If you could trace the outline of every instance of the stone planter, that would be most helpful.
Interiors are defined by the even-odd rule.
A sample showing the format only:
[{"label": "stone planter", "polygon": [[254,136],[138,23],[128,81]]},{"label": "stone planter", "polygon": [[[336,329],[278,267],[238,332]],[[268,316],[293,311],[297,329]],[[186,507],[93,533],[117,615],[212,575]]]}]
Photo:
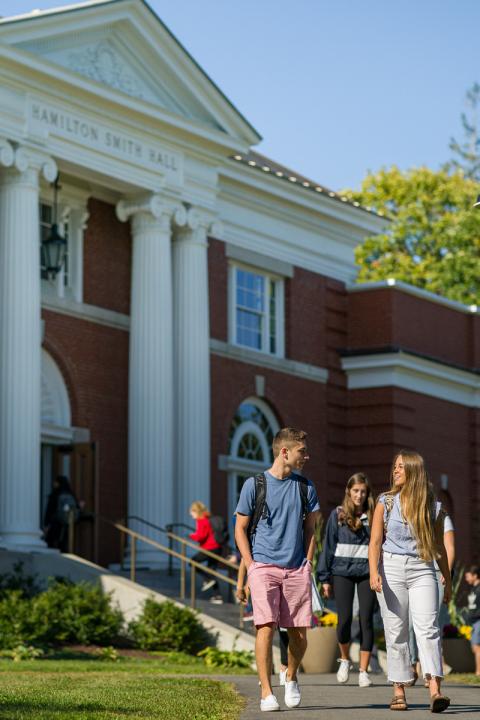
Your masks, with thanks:
[{"label": "stone planter", "polygon": [[444,638],[442,643],[443,647],[443,655],[446,664],[451,667],[452,672],[466,673],[475,671],[475,666],[474,657],[470,643],[466,638]]},{"label": "stone planter", "polygon": [[303,671],[306,673],[329,673],[337,671],[337,660],[339,652],[335,627],[318,627],[307,630],[307,649],[302,662]]}]

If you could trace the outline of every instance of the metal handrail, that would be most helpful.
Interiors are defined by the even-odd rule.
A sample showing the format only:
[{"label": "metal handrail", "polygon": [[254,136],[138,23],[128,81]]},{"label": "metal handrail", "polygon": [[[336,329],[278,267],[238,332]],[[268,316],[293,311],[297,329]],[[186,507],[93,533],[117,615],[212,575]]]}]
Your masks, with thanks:
[{"label": "metal handrail", "polygon": [[[126,517],[126,524],[130,520],[134,520],[165,534],[171,533],[174,527],[182,527],[190,531],[194,531],[194,528],[183,523],[170,523],[164,528],[136,515],[130,515]],[[173,559],[171,555],[168,556],[168,574],[170,577],[173,573]],[[173,538],[169,538],[169,548],[173,550]]]},{"label": "metal handrail", "polygon": [[[185,600],[186,590],[186,565],[190,565],[191,573],[190,604],[193,609],[196,604],[196,572],[197,568],[228,585],[236,587],[236,580],[222,574],[213,569],[194,560],[186,555],[186,545],[199,549],[196,545],[189,540],[173,534],[174,539],[182,544],[182,553],[174,550],[134,530],[119,522],[114,522],[107,518],[97,515],[98,519],[118,529],[121,534],[121,552],[123,557],[125,546],[125,536],[129,536],[131,540],[130,555],[130,579],[135,583],[136,571],[136,559],[137,541],[143,542],[152,546],[171,557],[175,557],[181,561],[180,583],[180,598]],[[238,565],[230,562],[209,551],[202,550],[202,552],[218,561],[219,560],[232,569],[238,572]],[[240,623],[243,628],[243,605],[240,605]]]}]

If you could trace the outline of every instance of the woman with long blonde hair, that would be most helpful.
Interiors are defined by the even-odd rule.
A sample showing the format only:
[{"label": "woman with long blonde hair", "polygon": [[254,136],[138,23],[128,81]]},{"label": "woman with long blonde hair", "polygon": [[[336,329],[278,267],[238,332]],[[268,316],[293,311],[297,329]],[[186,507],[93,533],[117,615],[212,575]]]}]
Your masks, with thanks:
[{"label": "woman with long blonde hair", "polygon": [[358,683],[360,687],[368,687],[372,684],[368,674],[368,668],[374,640],[373,629],[373,617],[375,606],[375,594],[370,587],[368,559],[368,548],[374,505],[371,489],[367,476],[363,473],[357,472],[348,479],[342,504],[333,510],[327,523],[323,548],[318,567],[318,578],[322,583],[324,593],[328,599],[334,593],[338,615],[337,636],[340,653],[337,681],[342,684],[348,682],[351,665],[349,655],[355,588],[358,593],[360,629],[360,659]]},{"label": "woman with long blonde hair", "polygon": [[384,624],[387,653],[388,679],[394,684],[394,695],[390,704],[390,710],[408,710],[404,689],[414,681],[409,650],[409,613],[410,609],[419,651],[419,657],[424,675],[429,681],[431,712],[441,712],[449,706],[451,700],[442,694],[440,686],[443,675],[440,631],[438,621],[438,596],[435,563],[437,561],[445,583],[444,602],[448,603],[451,596],[451,580],[443,538],[443,525],[444,515],[429,483],[422,456],[415,452],[403,450],[393,458],[390,490],[379,497],[373,519],[369,552],[370,578],[371,586],[378,594]]}]

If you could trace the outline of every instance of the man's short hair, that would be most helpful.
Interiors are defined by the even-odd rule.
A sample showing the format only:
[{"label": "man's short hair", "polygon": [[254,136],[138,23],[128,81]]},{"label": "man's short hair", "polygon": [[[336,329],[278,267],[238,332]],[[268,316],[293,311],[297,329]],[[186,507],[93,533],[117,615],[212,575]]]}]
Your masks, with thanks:
[{"label": "man's short hair", "polygon": [[480,577],[480,566],[475,564],[473,564],[468,568],[466,572],[471,574]]},{"label": "man's short hair", "polygon": [[278,431],[275,436],[272,443],[273,457],[277,457],[280,452],[282,447],[290,447],[301,443],[305,441],[307,437],[307,433],[302,430],[290,427],[286,427]]}]

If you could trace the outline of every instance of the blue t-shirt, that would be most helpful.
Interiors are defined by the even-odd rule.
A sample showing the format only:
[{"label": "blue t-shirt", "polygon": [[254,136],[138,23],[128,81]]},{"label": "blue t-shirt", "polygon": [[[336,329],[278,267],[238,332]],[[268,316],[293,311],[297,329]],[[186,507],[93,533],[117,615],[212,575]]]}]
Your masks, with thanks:
[{"label": "blue t-shirt", "polygon": [[[302,502],[298,477],[293,473],[283,480],[277,478],[266,471],[266,511],[267,517],[259,520],[252,542],[252,554],[254,561],[276,565],[281,567],[292,568],[300,567],[305,559],[305,555],[302,512]],[[255,495],[255,482],[254,477],[250,477],[244,483],[235,512],[248,516],[253,514]],[[307,513],[319,510],[319,505],[317,496],[314,486],[308,480],[307,499]]]},{"label": "blue t-shirt", "polygon": [[[418,557],[417,546],[417,541],[408,522],[404,521],[401,510],[400,499],[400,492],[394,496],[394,502],[389,516],[387,528],[383,545],[383,550],[394,554]],[[435,519],[438,517],[441,507],[441,503],[436,500],[434,510],[432,507],[432,515]],[[384,519],[386,519],[385,494],[383,494],[379,497],[378,502],[384,505]]]}]

